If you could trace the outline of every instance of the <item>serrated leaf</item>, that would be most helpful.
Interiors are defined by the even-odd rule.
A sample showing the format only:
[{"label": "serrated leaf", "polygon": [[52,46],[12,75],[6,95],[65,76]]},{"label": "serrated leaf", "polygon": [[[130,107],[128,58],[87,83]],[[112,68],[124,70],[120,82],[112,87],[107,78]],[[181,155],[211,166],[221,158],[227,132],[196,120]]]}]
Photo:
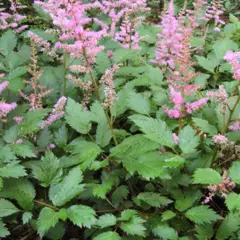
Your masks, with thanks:
[{"label": "serrated leaf", "polygon": [[10,72],[7,77],[10,81],[23,75],[27,73],[28,72],[28,68],[30,67],[26,66],[20,66],[22,67],[18,67]]},{"label": "serrated leaf", "polygon": [[109,231],[107,232],[105,232],[100,234],[93,238],[93,240],[121,240],[121,238],[118,233]]},{"label": "serrated leaf", "polygon": [[166,211],[162,213],[161,218],[162,216],[162,221],[167,221],[175,217],[176,215],[176,213],[175,213],[170,210],[166,210]]},{"label": "serrated leaf", "polygon": [[22,217],[22,221],[24,225],[25,224],[29,222],[32,218],[33,216],[31,212],[25,212]]},{"label": "serrated leaf", "polygon": [[222,182],[222,180],[221,176],[218,172],[213,169],[209,168],[198,168],[194,173],[193,178],[193,182],[196,184],[205,184],[209,185],[218,184]]},{"label": "serrated leaf", "polygon": [[34,178],[35,178],[40,181],[40,182],[43,187],[47,187],[51,184],[56,183],[60,180],[62,173],[62,169],[60,168],[60,164],[58,159],[51,151],[47,151],[43,157],[42,156],[41,161],[36,164],[32,166],[32,170]]},{"label": "serrated leaf", "polygon": [[85,141],[85,140],[81,138],[76,138],[78,139],[74,139],[67,147],[67,150],[78,157],[78,161],[77,163],[81,164],[81,166],[83,169],[88,168],[90,167],[92,163],[102,151],[100,147],[96,144],[92,142]]},{"label": "serrated leaf", "polygon": [[2,167],[0,167],[0,177],[7,178],[17,178],[21,177],[26,176],[26,172],[24,167],[19,164],[20,163],[16,161],[12,161],[14,162],[11,162]]},{"label": "serrated leaf", "polygon": [[26,136],[24,135],[30,134],[40,129],[41,124],[43,123],[43,119],[47,114],[48,110],[33,110],[28,112],[24,115],[24,119],[23,120],[20,124],[20,135],[22,136]]},{"label": "serrated leaf", "polygon": [[96,136],[96,141],[101,147],[105,147],[106,146],[110,143],[112,136],[110,128],[108,123],[106,122],[108,121],[102,121],[104,122],[99,122],[98,127],[97,125]]},{"label": "serrated leaf", "polygon": [[49,130],[48,128],[44,128],[43,131],[42,129],[38,138],[37,143],[39,147],[39,148],[44,149],[48,147],[52,142],[53,140],[53,136]]},{"label": "serrated leaf", "polygon": [[176,240],[178,239],[178,235],[175,229],[171,228],[167,226],[160,226],[158,227],[153,229],[153,232],[155,236],[159,237],[164,240]]},{"label": "serrated leaf", "polygon": [[0,237],[3,238],[4,238],[10,234],[10,233],[7,228],[6,228],[4,223],[3,223],[1,219],[0,220]]},{"label": "serrated leaf", "polygon": [[240,184],[240,161],[237,161],[233,163],[229,170],[229,176],[233,182],[238,183],[236,184]]},{"label": "serrated leaf", "polygon": [[20,210],[13,205],[10,201],[4,199],[0,199],[0,218],[4,217],[9,216],[20,211]]},{"label": "serrated leaf", "polygon": [[5,131],[4,134],[3,139],[4,137],[4,140],[8,143],[12,143],[16,141],[18,136],[19,130],[19,125],[15,125]]},{"label": "serrated leaf", "polygon": [[84,111],[82,106],[73,100],[69,98],[68,97],[68,102],[67,102],[65,118],[68,124],[74,129],[80,133],[85,134],[87,134],[91,129],[91,121],[93,120],[93,116],[91,112],[87,111]]},{"label": "serrated leaf", "polygon": [[4,56],[5,54],[5,56],[10,54],[14,49],[17,43],[17,39],[15,34],[10,30],[7,31],[1,36],[0,41],[0,51]]},{"label": "serrated leaf", "polygon": [[100,216],[96,223],[100,228],[105,228],[110,226],[114,226],[116,224],[117,220],[115,216],[111,214],[105,214],[101,216]]},{"label": "serrated leaf", "polygon": [[221,224],[217,232],[216,237],[217,240],[223,240],[227,239],[240,229],[240,218],[239,213],[229,213],[225,218]]},{"label": "serrated leaf", "polygon": [[95,216],[96,214],[94,210],[90,207],[82,205],[74,205],[67,209],[67,215],[70,220],[71,221],[76,225],[82,228],[83,227],[92,228],[90,227],[96,223],[96,219]]},{"label": "serrated leaf", "polygon": [[229,194],[226,198],[225,202],[230,212],[231,211],[236,210],[240,210],[240,195],[236,193],[233,192]]},{"label": "serrated leaf", "polygon": [[12,151],[10,146],[9,145],[5,145],[5,146],[0,148],[0,160],[4,162],[8,162],[12,160],[16,160],[16,156],[15,155]]},{"label": "serrated leaf", "polygon": [[109,58],[106,53],[102,52],[98,54],[96,58],[96,68],[99,73],[103,74],[109,67],[111,63],[110,62]]},{"label": "serrated leaf", "polygon": [[135,235],[144,237],[145,235],[145,231],[146,229],[143,223],[145,223],[145,220],[140,217],[139,216],[134,214],[127,222],[121,222],[120,227],[123,231],[129,235]]},{"label": "serrated leaf", "polygon": [[152,192],[146,192],[138,194],[137,199],[143,201],[153,207],[158,207],[165,206],[173,202],[173,201],[164,196],[161,196],[160,194]]},{"label": "serrated leaf", "polygon": [[120,48],[122,49],[116,49],[114,52],[112,59],[114,63],[118,63],[123,62],[127,60],[132,58],[135,54],[136,56],[137,51],[133,49],[126,49]]},{"label": "serrated leaf", "polygon": [[210,124],[209,123],[208,121],[198,118],[192,118],[194,123],[201,131],[205,133],[209,133],[212,136],[216,135],[218,131],[217,131],[216,127]]},{"label": "serrated leaf", "polygon": [[128,186],[123,185],[119,187],[112,193],[112,200],[114,204],[119,205],[119,203],[125,199],[127,199],[129,192],[128,188],[126,187]]},{"label": "serrated leaf", "polygon": [[60,127],[56,133],[55,131],[55,142],[57,145],[58,146],[62,148],[66,146],[67,145],[68,137],[68,129],[67,129],[65,124],[61,126],[61,129]]},{"label": "serrated leaf", "polygon": [[214,73],[214,70],[217,65],[217,64],[209,59],[205,58],[201,56],[196,56],[197,61],[200,66],[212,73]]},{"label": "serrated leaf", "polygon": [[148,100],[149,99],[144,98],[142,94],[138,93],[135,93],[130,96],[128,105],[130,108],[138,113],[148,115],[150,114],[150,104]]},{"label": "serrated leaf", "polygon": [[58,222],[60,218],[59,212],[55,212],[55,211],[47,207],[44,207],[41,211],[38,218],[37,223],[37,228],[38,232],[41,237],[44,236],[44,235],[50,228],[55,226]]},{"label": "serrated leaf", "polygon": [[217,221],[222,219],[222,217],[217,214],[211,209],[207,206],[199,206],[192,208],[188,210],[185,214],[186,217],[197,224],[201,224],[213,222]]},{"label": "serrated leaf", "polygon": [[33,200],[35,197],[35,190],[31,182],[26,179],[5,179],[4,182],[3,188],[0,192],[0,197],[15,199],[23,209],[27,210],[31,210],[33,206]]},{"label": "serrated leaf", "polygon": [[11,147],[12,151],[18,156],[22,157],[23,158],[27,158],[36,157],[36,156],[34,152],[34,146],[29,142],[24,142],[20,144],[13,144]]},{"label": "serrated leaf", "polygon": [[129,117],[140,129],[140,130],[146,134],[145,136],[151,140],[160,144],[164,146],[172,147],[175,145],[174,144],[171,131],[168,129],[165,122],[161,120],[143,116],[139,115],[134,115],[130,117]]},{"label": "serrated leaf", "polygon": [[202,240],[211,239],[213,237],[214,233],[213,226],[209,224],[208,225],[206,224],[204,225],[197,225],[196,228],[196,232],[197,232],[196,236],[198,240]]},{"label": "serrated leaf", "polygon": [[179,146],[185,155],[186,154],[187,154],[195,152],[197,147],[198,146],[200,142],[200,138],[199,136],[195,136],[195,133],[191,126],[187,126],[180,132],[179,137]]},{"label": "serrated leaf", "polygon": [[56,184],[52,184],[49,191],[49,198],[53,203],[56,206],[61,206],[68,202],[78,195],[78,194],[82,192],[84,188],[84,184],[78,184],[81,183],[83,179],[82,172],[79,167],[75,167],[69,172],[67,176],[65,176],[61,182]]}]

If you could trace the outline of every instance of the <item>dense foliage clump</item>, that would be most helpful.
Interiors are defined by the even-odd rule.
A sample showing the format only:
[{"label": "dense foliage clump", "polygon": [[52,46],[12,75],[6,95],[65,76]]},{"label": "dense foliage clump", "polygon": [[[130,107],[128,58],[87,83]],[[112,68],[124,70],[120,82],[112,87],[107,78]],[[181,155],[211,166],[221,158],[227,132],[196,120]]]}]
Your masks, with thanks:
[{"label": "dense foliage clump", "polygon": [[24,1],[10,0],[0,10],[0,178],[0,239],[92,239],[96,240],[143,239],[183,240],[228,239],[240,239],[240,64],[240,22],[237,15],[229,14],[226,1],[216,0],[210,2],[203,0],[187,1],[181,6],[175,1],[148,2],[144,0],[88,1],[75,0]]}]

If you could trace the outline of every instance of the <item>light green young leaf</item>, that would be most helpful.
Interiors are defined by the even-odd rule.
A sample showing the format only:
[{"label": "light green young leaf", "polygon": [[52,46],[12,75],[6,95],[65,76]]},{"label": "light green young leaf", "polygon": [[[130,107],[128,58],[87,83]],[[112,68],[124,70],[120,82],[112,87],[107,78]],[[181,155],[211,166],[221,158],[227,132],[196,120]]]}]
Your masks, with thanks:
[{"label": "light green young leaf", "polygon": [[32,166],[32,170],[34,178],[35,178],[40,181],[40,182],[43,187],[47,187],[51,184],[56,183],[60,180],[62,174],[62,170],[60,167],[59,161],[57,157],[50,151],[47,151],[40,161],[37,162],[38,164]]},{"label": "light green young leaf", "polygon": [[100,234],[93,238],[93,240],[121,240],[121,238],[118,233],[109,231],[107,232],[105,232]]},{"label": "light green young leaf", "polygon": [[47,207],[44,207],[41,211],[38,218],[37,223],[37,229],[40,236],[43,237],[44,235],[50,228],[55,226],[58,222],[61,217],[60,212],[56,212],[53,210]]},{"label": "light green young leaf", "polygon": [[165,122],[161,120],[143,116],[139,115],[131,115],[133,116],[129,117],[140,129],[140,130],[146,134],[145,136],[151,140],[164,146],[173,147],[174,145],[173,139],[172,137],[172,133],[167,127]]},{"label": "light green young leaf", "polygon": [[32,218],[33,216],[31,212],[25,212],[22,216],[22,220],[23,224],[25,224],[29,222]]},{"label": "light green young leaf", "polygon": [[216,135],[218,131],[217,131],[216,127],[208,123],[208,121],[198,118],[193,118],[193,121],[194,123],[202,132],[210,134],[211,136]]},{"label": "light green young leaf", "polygon": [[195,136],[195,132],[189,125],[185,127],[184,128],[180,133],[179,136],[179,146],[185,155],[186,154],[187,154],[195,152],[197,147],[198,146],[200,142],[200,138],[199,136]]},{"label": "light green young leaf", "polygon": [[7,228],[6,228],[4,223],[3,223],[1,219],[0,220],[0,237],[3,238],[4,238],[10,234],[10,233]]},{"label": "light green young leaf", "polygon": [[130,219],[121,222],[120,227],[123,231],[129,235],[135,235],[144,237],[145,235],[145,231],[146,229],[143,223],[145,223],[145,220],[140,217],[139,216],[134,214]]},{"label": "light green young leaf", "polygon": [[233,192],[231,193],[226,197],[225,202],[229,210],[229,211],[240,210],[240,195],[236,193]]},{"label": "light green young leaf", "polygon": [[233,181],[238,184],[240,184],[240,161],[237,161],[233,163],[229,170],[229,176],[231,179]]},{"label": "light green young leaf", "polygon": [[143,193],[139,193],[137,197],[137,199],[138,199],[148,204],[153,207],[160,207],[165,206],[173,202],[173,201],[164,196],[161,196],[160,194],[152,192],[145,192]]},{"label": "light green young leaf", "polygon": [[105,228],[110,226],[114,226],[115,225],[117,221],[116,217],[112,214],[103,214],[105,215],[100,216],[96,223],[100,228]]},{"label": "light green young leaf", "polygon": [[185,214],[186,217],[197,224],[201,224],[214,222],[218,220],[221,220],[222,218],[221,216],[217,214],[211,209],[207,206],[198,206],[193,208],[192,208],[188,210]]},{"label": "light green young leaf", "polygon": [[19,209],[14,206],[10,201],[4,199],[0,199],[0,218],[12,215],[13,214],[19,212]]},{"label": "light green young leaf", "polygon": [[79,167],[75,167],[69,172],[67,176],[65,176],[61,182],[56,184],[52,184],[49,191],[49,198],[53,203],[56,206],[61,206],[68,202],[78,195],[78,194],[82,192],[84,188],[84,184],[78,184],[81,183],[83,179],[82,172]]},{"label": "light green young leaf", "polygon": [[229,213],[225,218],[221,224],[217,232],[216,237],[217,240],[223,240],[228,239],[236,232],[240,229],[240,217],[239,213]]},{"label": "light green young leaf", "polygon": [[4,182],[3,188],[0,192],[0,197],[15,199],[22,208],[26,210],[31,210],[33,206],[33,200],[35,197],[35,190],[31,182],[26,179],[5,179]]},{"label": "light green young leaf", "polygon": [[17,178],[21,177],[26,176],[26,172],[24,167],[20,165],[18,161],[13,161],[9,163],[2,167],[0,167],[0,177],[7,178]]},{"label": "light green young leaf", "polygon": [[138,93],[135,93],[130,96],[128,105],[130,108],[138,113],[146,115],[149,115],[151,110],[150,108],[150,104],[148,100],[149,99],[144,98],[142,94]]},{"label": "light green young leaf", "polygon": [[194,173],[193,178],[193,182],[196,184],[205,184],[209,185],[218,184],[222,182],[222,180],[221,176],[218,172],[213,169],[209,168],[198,168]]},{"label": "light green young leaf", "polygon": [[154,235],[161,238],[161,239],[166,240],[176,240],[178,239],[178,235],[175,229],[171,228],[167,226],[159,226],[153,229],[153,231]]},{"label": "light green young leaf", "polygon": [[67,216],[73,223],[81,228],[84,227],[89,228],[96,223],[96,219],[95,216],[96,214],[94,210],[90,207],[82,205],[74,205],[67,209]]},{"label": "light green young leaf", "polygon": [[92,121],[94,116],[93,115],[92,113],[88,111],[84,111],[82,106],[70,98],[68,98],[68,100],[66,108],[66,112],[65,117],[68,124],[74,129],[80,133],[85,134],[87,134],[91,129],[91,121]]}]

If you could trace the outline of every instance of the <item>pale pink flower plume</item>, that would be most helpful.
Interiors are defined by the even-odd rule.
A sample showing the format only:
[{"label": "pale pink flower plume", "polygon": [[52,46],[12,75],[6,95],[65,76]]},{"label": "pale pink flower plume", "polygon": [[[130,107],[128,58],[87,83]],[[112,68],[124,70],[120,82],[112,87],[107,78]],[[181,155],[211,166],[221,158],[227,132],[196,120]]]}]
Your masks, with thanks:
[{"label": "pale pink flower plume", "polygon": [[232,65],[232,68],[234,72],[234,76],[235,80],[236,80],[240,81],[240,52],[236,52],[228,51],[224,57],[225,60]]},{"label": "pale pink flower plume", "polygon": [[228,143],[228,139],[223,135],[219,134],[212,137],[213,142],[220,145],[224,145],[224,144]]}]

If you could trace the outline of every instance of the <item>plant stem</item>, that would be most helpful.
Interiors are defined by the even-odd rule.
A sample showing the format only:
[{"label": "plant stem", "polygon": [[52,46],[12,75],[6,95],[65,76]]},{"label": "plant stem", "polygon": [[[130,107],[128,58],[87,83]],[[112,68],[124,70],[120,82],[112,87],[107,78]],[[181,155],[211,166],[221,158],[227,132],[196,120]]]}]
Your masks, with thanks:
[{"label": "plant stem", "polygon": [[40,205],[51,208],[52,209],[55,211],[59,211],[59,209],[55,207],[44,202],[38,201],[39,200],[34,200],[34,202]]},{"label": "plant stem", "polygon": [[[93,73],[89,63],[88,62],[86,54],[86,52],[84,49],[83,54],[84,58],[87,64],[89,69],[90,69],[90,77],[94,86],[94,90],[97,98],[100,103],[102,103],[99,92],[99,88]],[[114,132],[113,125],[110,117],[107,110],[105,109],[104,108],[104,112],[107,119],[108,123],[113,139],[115,145],[118,145],[118,142]]]},{"label": "plant stem", "polygon": [[67,54],[68,53],[64,52],[63,59],[64,68],[64,72],[63,87],[63,96],[66,96],[66,92],[67,80],[66,76],[67,72]]}]

